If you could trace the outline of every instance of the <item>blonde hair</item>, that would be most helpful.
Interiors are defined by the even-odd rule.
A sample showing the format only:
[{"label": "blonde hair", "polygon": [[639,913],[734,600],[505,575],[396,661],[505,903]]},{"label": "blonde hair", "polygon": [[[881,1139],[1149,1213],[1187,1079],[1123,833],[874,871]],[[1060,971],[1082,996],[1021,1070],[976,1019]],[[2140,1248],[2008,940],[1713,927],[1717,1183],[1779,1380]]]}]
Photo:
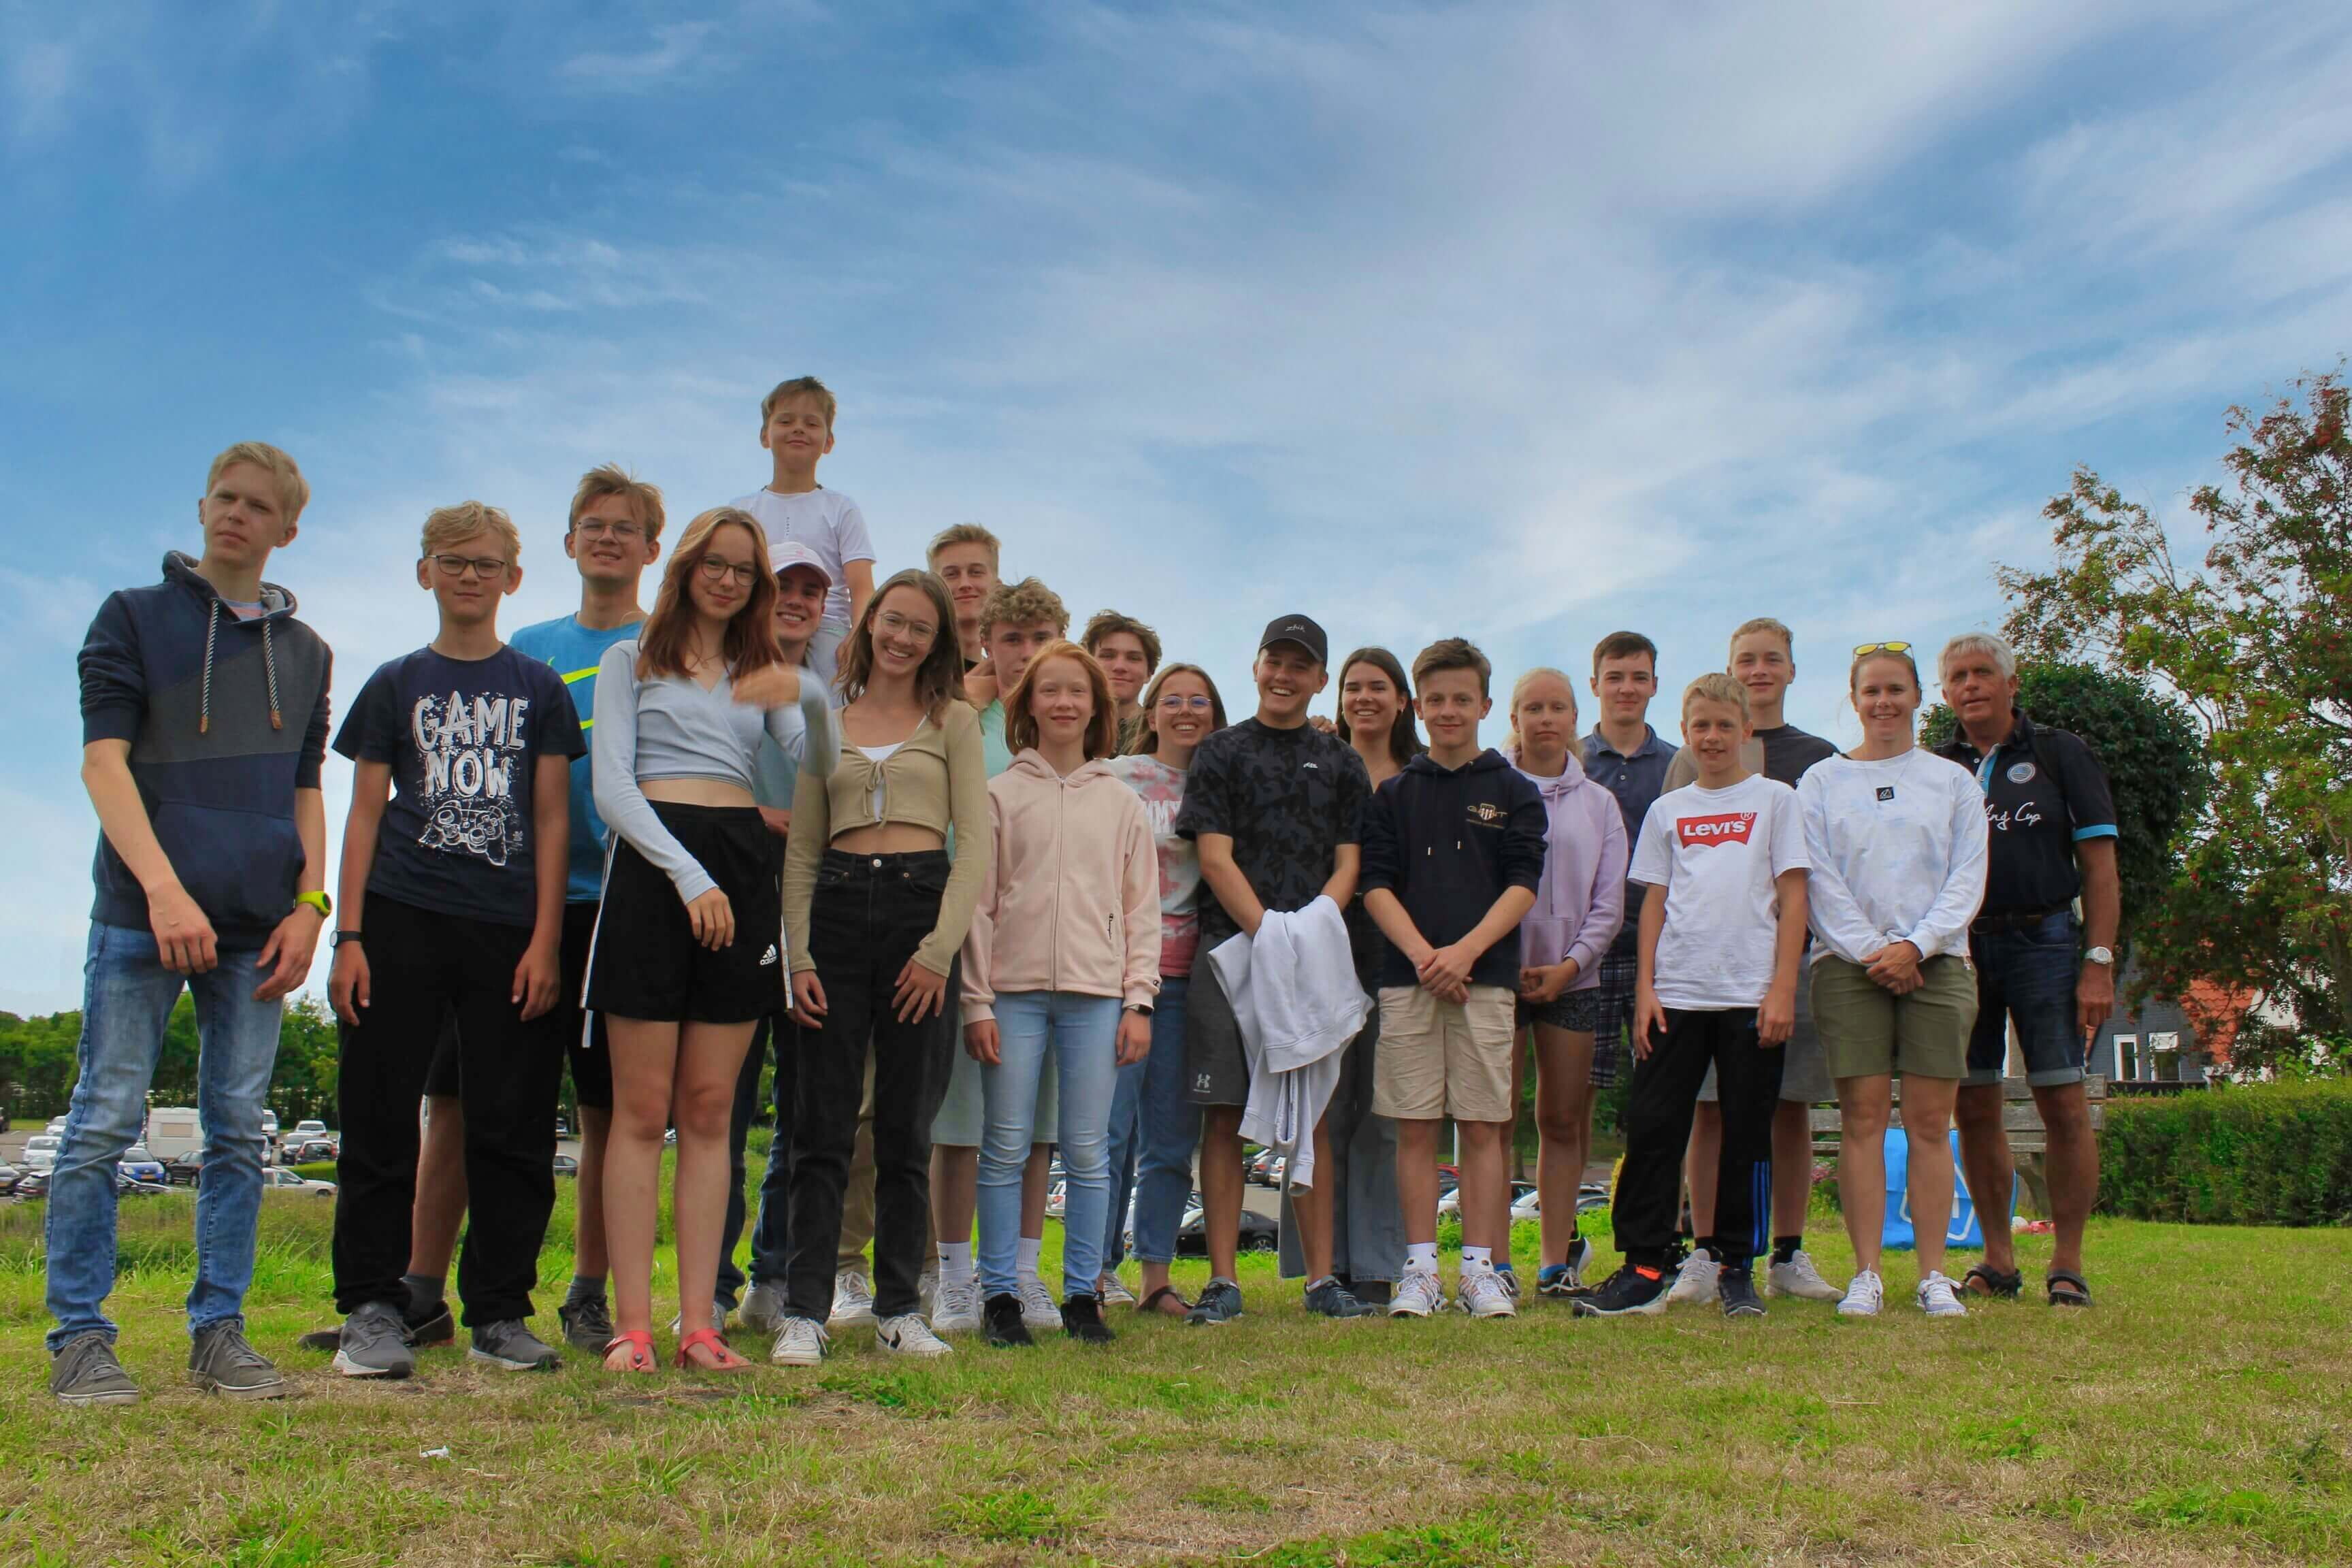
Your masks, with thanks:
[{"label": "blonde hair", "polygon": [[1509,731],[1516,746],[1517,734],[1517,712],[1528,689],[1535,680],[1547,678],[1557,679],[1567,691],[1572,721],[1576,720],[1580,712],[1576,698],[1573,682],[1563,671],[1552,667],[1535,667],[1525,671],[1517,678],[1511,690],[1507,720]]},{"label": "blonde hair", "polygon": [[947,549],[964,544],[978,544],[987,550],[992,576],[1000,572],[1001,541],[990,530],[976,522],[965,522],[953,525],[942,531],[931,540],[927,549],[926,564],[935,572],[940,553]]},{"label": "blonde hair", "polygon": [[1727,673],[1717,671],[1702,675],[1689,683],[1683,694],[1681,709],[1682,715],[1686,721],[1693,700],[1703,700],[1727,704],[1737,709],[1744,723],[1753,721],[1749,696],[1745,687]]},{"label": "blonde hair", "polygon": [[794,397],[805,395],[813,398],[822,410],[828,433],[833,429],[837,411],[835,396],[815,376],[801,376],[780,383],[763,399],[761,405],[761,425],[763,428],[772,417],[774,409],[780,403]]},{"label": "blonde hair", "polygon": [[572,499],[566,531],[576,527],[586,506],[607,496],[618,496],[630,503],[649,542],[658,541],[666,519],[662,492],[654,485],[638,479],[616,464],[607,462],[584,473]]},{"label": "blonde hair", "polygon": [[284,521],[289,524],[298,521],[310,499],[310,489],[293,458],[281,449],[265,442],[247,441],[234,444],[218,454],[210,464],[205,487],[207,496],[227,468],[243,462],[266,468],[275,479]]},{"label": "blonde hair", "polygon": [[1876,647],[1854,657],[1849,671],[1849,695],[1858,689],[1859,670],[1867,663],[1881,659],[1901,661],[1908,670],[1915,693],[1924,695],[1924,689],[1915,658],[1908,650],[1883,647]]},{"label": "blonde hair", "polygon": [[519,563],[521,547],[520,535],[507,511],[471,500],[435,510],[428,515],[421,533],[420,556],[431,556],[450,546],[486,532],[497,536],[506,546],[509,565]]},{"label": "blonde hair", "polygon": [[1026,626],[1043,623],[1055,626],[1057,636],[1066,636],[1071,619],[1062,599],[1033,575],[1010,584],[1000,584],[984,599],[977,627],[984,641],[994,625]]},{"label": "blonde hair", "polygon": [[1768,616],[1760,616],[1747,620],[1733,630],[1727,645],[1727,650],[1742,637],[1752,634],[1768,633],[1778,636],[1783,643],[1785,653],[1793,661],[1793,637],[1790,628],[1779,619]]},{"label": "blonde hair", "polygon": [[1092,654],[1081,647],[1065,639],[1049,642],[1033,657],[1012,692],[1005,696],[1005,742],[1016,753],[1038,744],[1038,728],[1033,709],[1032,693],[1042,669],[1055,659],[1066,659],[1079,665],[1092,693],[1093,712],[1085,735],[1084,755],[1089,761],[1117,754],[1118,723],[1117,709],[1105,670]]}]

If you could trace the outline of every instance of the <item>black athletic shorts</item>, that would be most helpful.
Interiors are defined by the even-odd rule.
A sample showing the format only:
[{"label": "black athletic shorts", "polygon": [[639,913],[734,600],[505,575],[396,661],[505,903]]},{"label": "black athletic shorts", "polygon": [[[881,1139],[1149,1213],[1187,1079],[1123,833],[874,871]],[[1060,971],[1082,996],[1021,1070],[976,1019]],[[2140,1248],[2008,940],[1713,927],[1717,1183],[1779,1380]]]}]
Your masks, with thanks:
[{"label": "black athletic shorts", "polygon": [[594,1012],[643,1020],[747,1023],[782,1010],[787,997],[779,885],[784,846],[754,807],[718,807],[653,802],[658,820],[715,881],[730,903],[736,929],[732,944],[714,951],[696,942],[685,904],[668,878],[624,839],[614,844],[588,963],[586,1005]]},{"label": "black athletic shorts", "polygon": [[[582,1006],[589,955],[595,931],[599,905],[583,902],[565,905],[562,935],[560,989],[554,1010],[563,1017],[568,1058],[577,1105],[609,1110],[613,1098],[609,1048],[603,1017]],[[427,1097],[456,1097],[460,1091],[456,1021],[453,1015],[445,1016],[424,1089]]]}]

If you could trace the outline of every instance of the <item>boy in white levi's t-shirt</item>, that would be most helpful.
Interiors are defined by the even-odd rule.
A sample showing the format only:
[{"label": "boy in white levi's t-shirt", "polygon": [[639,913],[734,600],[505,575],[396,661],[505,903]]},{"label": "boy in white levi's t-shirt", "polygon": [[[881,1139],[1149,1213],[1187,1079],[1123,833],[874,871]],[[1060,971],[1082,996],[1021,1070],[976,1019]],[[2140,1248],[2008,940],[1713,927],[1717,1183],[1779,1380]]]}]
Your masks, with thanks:
[{"label": "boy in white levi's t-shirt", "polygon": [[1727,674],[1709,674],[1693,682],[1683,696],[1684,739],[1699,769],[1696,783],[1661,795],[1645,817],[1633,851],[1630,879],[1659,892],[1642,902],[1633,1038],[1636,1061],[1626,1116],[1627,1150],[1615,1193],[1612,1226],[1626,1262],[1606,1283],[1574,1304],[1580,1316],[1662,1312],[1667,1299],[1666,1264],[1675,1237],[1681,1173],[1699,1088],[1711,1063],[1717,1071],[1724,1126],[1713,1236],[1698,1238],[1720,1266],[1717,1290],[1727,1316],[1762,1315],[1751,1275],[1755,1164],[1769,1154],[1785,1044],[1791,1031],[1806,919],[1807,849],[1796,794],[1785,784],[1747,772],[1739,752],[1751,733],[1746,689]]}]

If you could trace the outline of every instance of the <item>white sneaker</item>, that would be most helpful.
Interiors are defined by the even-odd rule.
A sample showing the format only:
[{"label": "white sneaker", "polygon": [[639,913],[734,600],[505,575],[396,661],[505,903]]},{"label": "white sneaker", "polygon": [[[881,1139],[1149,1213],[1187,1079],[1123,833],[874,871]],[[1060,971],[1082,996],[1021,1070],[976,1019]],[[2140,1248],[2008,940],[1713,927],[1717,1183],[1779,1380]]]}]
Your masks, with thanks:
[{"label": "white sneaker", "polygon": [[1814,1300],[1833,1301],[1842,1299],[1839,1289],[1822,1278],[1806,1251],[1798,1249],[1788,1262],[1774,1262],[1769,1268],[1767,1283],[1769,1294]]},{"label": "white sneaker", "polygon": [[1916,1293],[1917,1305],[1929,1316],[1948,1318],[1967,1315],[1968,1310],[1958,1298],[1957,1284],[1937,1270],[1919,1282]]},{"label": "white sneaker", "polygon": [[920,1315],[908,1312],[878,1322],[876,1331],[876,1341],[880,1350],[897,1354],[926,1358],[934,1358],[950,1355],[953,1349],[938,1337]]},{"label": "white sneaker", "polygon": [[[710,1325],[723,1336],[728,1327],[729,1310],[714,1300]],[[682,1315],[674,1316],[667,1327],[672,1337],[679,1335],[682,1331]]]},{"label": "white sneaker", "polygon": [[942,1279],[936,1289],[936,1304],[930,1319],[934,1331],[940,1334],[977,1332],[981,1326],[981,1300],[976,1279],[953,1282]]},{"label": "white sneaker", "polygon": [[1869,1317],[1878,1315],[1883,1303],[1884,1285],[1876,1271],[1864,1270],[1856,1274],[1836,1307],[1836,1314],[1842,1317]]},{"label": "white sneaker", "polygon": [[824,1326],[807,1317],[791,1316],[784,1319],[774,1340],[770,1358],[772,1363],[784,1365],[803,1366],[819,1366],[824,1359],[828,1337]]},{"label": "white sneaker", "polygon": [[841,1270],[836,1277],[833,1302],[827,1323],[829,1331],[843,1331],[874,1325],[876,1321],[873,1294],[866,1276],[857,1269]]},{"label": "white sneaker", "polygon": [[1442,1282],[1435,1271],[1408,1268],[1395,1288],[1388,1310],[1391,1317],[1427,1318],[1445,1306]]},{"label": "white sneaker", "polygon": [[1720,1267],[1705,1247],[1695,1250],[1681,1267],[1667,1297],[1668,1306],[1698,1303],[1713,1303],[1717,1298],[1717,1286]]},{"label": "white sneaker", "polygon": [[1021,1304],[1022,1321],[1029,1329],[1058,1331],[1064,1326],[1061,1312],[1049,1289],[1041,1279],[1030,1279],[1017,1281],[1017,1292]]},{"label": "white sneaker", "polygon": [[772,1336],[779,1330],[789,1312],[787,1289],[782,1281],[761,1281],[753,1284],[739,1308],[737,1319],[743,1327],[760,1334]]},{"label": "white sneaker", "polygon": [[1116,1272],[1108,1272],[1101,1277],[1097,1285],[1098,1297],[1103,1306],[1133,1306],[1137,1300],[1128,1289]]},{"label": "white sneaker", "polygon": [[919,1276],[918,1289],[919,1309],[928,1316],[937,1308],[940,1276],[939,1268],[935,1266],[923,1269]]},{"label": "white sneaker", "polygon": [[1458,1302],[1464,1311],[1480,1319],[1516,1316],[1516,1303],[1507,1283],[1497,1270],[1489,1268],[1465,1271],[1457,1283]]}]

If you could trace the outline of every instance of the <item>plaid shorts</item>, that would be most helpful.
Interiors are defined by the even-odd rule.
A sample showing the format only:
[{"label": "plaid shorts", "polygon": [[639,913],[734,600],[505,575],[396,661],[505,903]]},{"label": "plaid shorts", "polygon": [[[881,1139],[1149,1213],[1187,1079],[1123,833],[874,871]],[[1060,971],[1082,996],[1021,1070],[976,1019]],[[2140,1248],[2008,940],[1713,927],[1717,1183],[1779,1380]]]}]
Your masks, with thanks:
[{"label": "plaid shorts", "polygon": [[1634,952],[1620,954],[1612,952],[1602,958],[1598,986],[1598,1015],[1591,1080],[1592,1086],[1603,1088],[1614,1086],[1630,1037],[1639,962]]}]

